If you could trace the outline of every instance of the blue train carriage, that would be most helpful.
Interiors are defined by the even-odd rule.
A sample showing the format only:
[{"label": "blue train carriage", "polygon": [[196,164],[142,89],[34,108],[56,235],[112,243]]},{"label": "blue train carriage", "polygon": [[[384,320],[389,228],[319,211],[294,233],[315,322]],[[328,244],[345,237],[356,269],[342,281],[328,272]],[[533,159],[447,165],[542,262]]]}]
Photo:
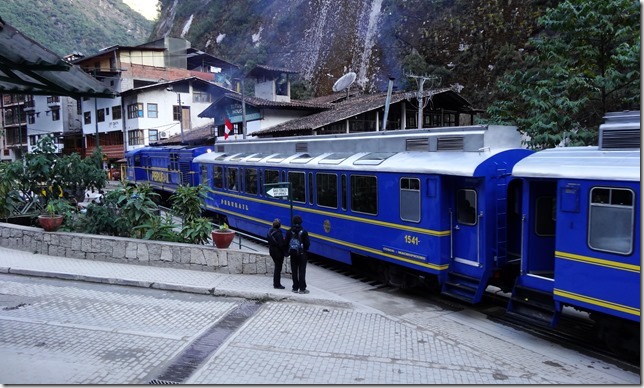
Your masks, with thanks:
[{"label": "blue train carriage", "polygon": [[[289,200],[271,197],[263,188],[266,183],[290,182],[294,213],[302,216],[311,237],[311,252],[349,264],[367,258],[388,276],[388,281],[394,284],[431,274],[443,287],[443,292],[470,302],[478,302],[488,282],[505,263],[507,247],[506,189],[512,166],[519,160],[532,152],[520,148],[520,136],[515,127],[476,126],[446,130],[404,131],[381,137],[379,141],[368,147],[365,135],[343,138],[335,137],[323,147],[318,138],[309,142],[302,138],[288,141],[248,141],[231,148],[229,152],[215,152],[197,157],[194,162],[205,167],[203,180],[209,180],[215,192],[208,200],[208,210],[225,216],[230,226],[262,236],[276,216],[286,227],[291,222]],[[296,152],[306,145],[316,147],[316,152]],[[345,144],[354,140],[360,143],[359,147]],[[383,138],[397,140],[388,146]],[[361,152],[347,152],[360,147]]]},{"label": "blue train carriage", "polygon": [[146,182],[156,189],[168,193],[173,193],[179,185],[187,185],[194,186],[200,184],[198,169],[192,160],[197,156],[213,150],[213,146],[168,146],[152,147],[148,146],[126,153],[127,167],[127,172],[126,176],[127,182],[133,184]]},{"label": "blue train carriage", "polygon": [[639,328],[641,303],[640,242],[640,112],[609,113],[600,129],[600,147],[555,148],[539,151],[514,165],[513,176],[522,178],[522,183],[513,182],[511,190],[520,201],[524,221],[521,228],[521,269],[507,310],[555,325],[565,305],[590,313],[590,318],[596,321],[603,337],[616,345],[620,342],[628,342],[627,338],[639,338]]}]

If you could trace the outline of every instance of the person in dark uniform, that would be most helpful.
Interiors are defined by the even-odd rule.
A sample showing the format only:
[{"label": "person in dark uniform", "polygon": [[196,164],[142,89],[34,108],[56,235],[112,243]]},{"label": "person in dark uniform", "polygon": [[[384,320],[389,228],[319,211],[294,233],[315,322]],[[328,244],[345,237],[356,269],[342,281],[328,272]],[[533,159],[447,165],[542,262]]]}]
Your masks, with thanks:
[{"label": "person in dark uniform", "polygon": [[[308,294],[310,290],[307,290],[306,277],[307,254],[310,244],[308,233],[302,226],[302,218],[297,215],[293,217],[291,229],[286,232],[286,236],[285,238],[291,260],[291,267],[293,284],[292,291],[293,293]],[[300,245],[300,249],[293,249],[293,245],[290,241],[294,239],[298,240]]]},{"label": "person in dark uniform", "polygon": [[269,251],[270,255],[273,260],[275,265],[273,279],[273,285],[275,289],[285,289],[285,287],[281,285],[281,272],[284,260],[286,247],[284,237],[281,230],[281,224],[280,220],[276,218],[273,223],[267,234],[267,238],[269,246]]}]

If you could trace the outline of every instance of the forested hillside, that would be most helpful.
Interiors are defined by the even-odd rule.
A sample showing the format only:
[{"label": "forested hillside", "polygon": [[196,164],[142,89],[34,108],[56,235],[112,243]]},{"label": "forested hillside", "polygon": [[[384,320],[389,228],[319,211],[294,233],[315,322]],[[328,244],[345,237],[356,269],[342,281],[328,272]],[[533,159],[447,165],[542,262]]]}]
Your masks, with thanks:
[{"label": "forested hillside", "polygon": [[146,19],[119,0],[0,0],[0,17],[27,36],[42,44],[57,54],[62,56],[75,52],[80,52],[86,55],[92,55],[102,48],[113,45],[138,45],[147,41],[153,26],[153,22]]}]

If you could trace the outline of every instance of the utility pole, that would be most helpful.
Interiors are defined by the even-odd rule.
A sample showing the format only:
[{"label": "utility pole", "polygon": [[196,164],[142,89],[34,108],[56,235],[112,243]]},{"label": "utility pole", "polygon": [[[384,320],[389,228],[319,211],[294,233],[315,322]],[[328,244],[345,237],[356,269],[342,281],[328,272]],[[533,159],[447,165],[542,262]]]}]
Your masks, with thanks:
[{"label": "utility pole", "polygon": [[242,77],[241,80],[241,87],[242,107],[242,139],[246,139],[246,115],[244,89],[244,77]]},{"label": "utility pole", "polygon": [[408,77],[416,79],[419,89],[417,93],[418,107],[418,119],[417,124],[418,124],[417,128],[422,130],[423,124],[423,108],[428,104],[431,99],[431,96],[428,96],[427,102],[423,102],[423,93],[424,95],[423,89],[425,81],[429,80],[431,81],[438,80],[440,83],[440,77],[436,76],[426,76],[428,75],[421,76],[410,74],[406,75]]},{"label": "utility pole", "polygon": [[182,146],[184,143],[184,138],[183,121],[182,123],[183,117],[183,110],[181,102],[181,97],[179,92],[177,92],[177,99],[179,106],[179,122],[180,126],[181,142]]}]

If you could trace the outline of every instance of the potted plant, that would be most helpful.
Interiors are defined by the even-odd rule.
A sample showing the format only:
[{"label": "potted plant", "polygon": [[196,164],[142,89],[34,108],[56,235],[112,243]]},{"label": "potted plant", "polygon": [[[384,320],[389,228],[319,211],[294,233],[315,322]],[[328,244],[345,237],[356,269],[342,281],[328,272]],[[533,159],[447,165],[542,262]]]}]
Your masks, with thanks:
[{"label": "potted plant", "polygon": [[58,213],[57,205],[59,200],[50,200],[47,204],[46,209],[46,213],[38,216],[39,223],[43,228],[44,230],[49,232],[56,231],[62,224],[64,219],[63,215]]},{"label": "potted plant", "polygon": [[229,229],[227,224],[224,221],[219,227],[219,228],[212,231],[212,238],[214,243],[217,248],[224,249],[228,248],[233,240],[235,235],[235,231]]}]

